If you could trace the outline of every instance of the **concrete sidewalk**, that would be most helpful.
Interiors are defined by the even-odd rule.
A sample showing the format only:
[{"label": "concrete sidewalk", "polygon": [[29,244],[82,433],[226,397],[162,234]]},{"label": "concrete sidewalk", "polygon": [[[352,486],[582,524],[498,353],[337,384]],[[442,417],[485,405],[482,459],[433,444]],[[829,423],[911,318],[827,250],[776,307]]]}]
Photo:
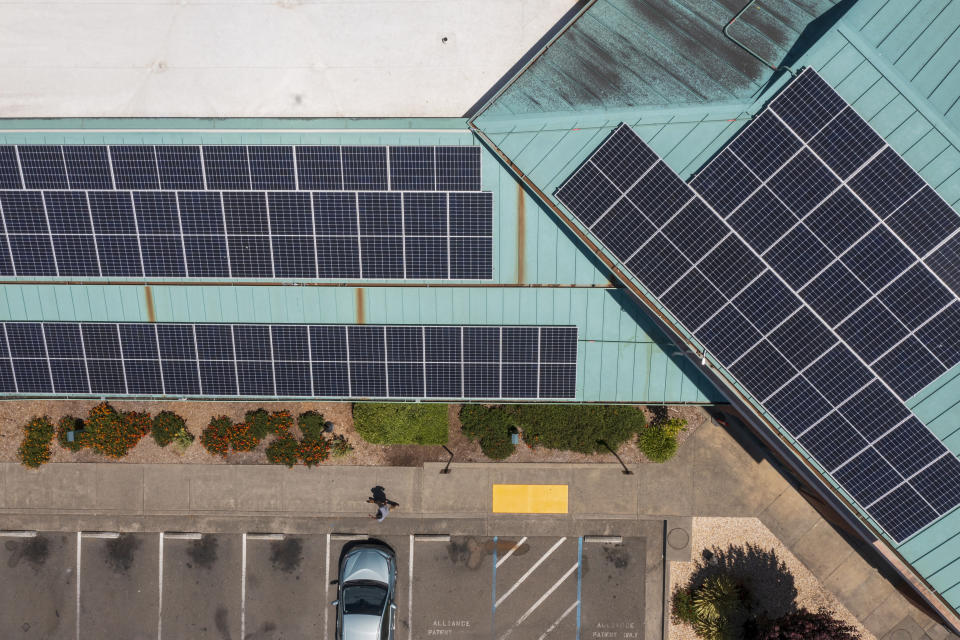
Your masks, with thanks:
[{"label": "concrete sidewalk", "polygon": [[[51,464],[33,472],[15,464],[0,464],[0,529],[223,531],[326,531],[365,522],[373,507],[365,502],[371,488],[380,484],[400,506],[384,524],[389,530],[414,528],[423,533],[477,534],[495,529],[516,535],[627,534],[645,520],[668,520],[683,524],[691,516],[758,516],[876,637],[903,640],[938,640],[955,636],[910,601],[911,592],[869,545],[838,530],[812,507],[756,439],[742,426],[717,427],[707,424],[689,437],[674,460],[662,465],[633,465],[633,475],[624,475],[618,465],[502,464],[452,464],[450,474],[440,474],[443,464],[427,463],[423,468],[322,466],[314,469],[265,466],[82,464]],[[569,514],[546,516],[501,515],[490,512],[493,483],[568,484]]]}]

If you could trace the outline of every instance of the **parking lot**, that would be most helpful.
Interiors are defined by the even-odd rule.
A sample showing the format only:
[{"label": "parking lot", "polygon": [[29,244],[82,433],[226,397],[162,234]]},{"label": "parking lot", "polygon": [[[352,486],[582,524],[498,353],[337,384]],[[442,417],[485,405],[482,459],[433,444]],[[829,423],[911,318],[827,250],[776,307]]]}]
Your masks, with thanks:
[{"label": "parking lot", "polygon": [[[201,639],[227,640],[334,639],[335,611],[329,603],[337,597],[338,562],[345,545],[367,536],[317,534],[73,533],[29,533],[0,538],[6,562],[0,563],[0,637],[15,639]],[[648,540],[644,538],[539,537],[495,537],[388,535],[378,539],[393,548],[397,557],[396,640],[439,638],[475,639],[642,638]]]}]

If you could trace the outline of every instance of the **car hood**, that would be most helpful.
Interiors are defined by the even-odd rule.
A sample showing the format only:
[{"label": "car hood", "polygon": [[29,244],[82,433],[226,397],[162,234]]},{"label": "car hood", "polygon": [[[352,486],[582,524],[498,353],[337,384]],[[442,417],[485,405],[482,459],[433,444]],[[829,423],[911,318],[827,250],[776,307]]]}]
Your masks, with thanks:
[{"label": "car hood", "polygon": [[379,634],[381,618],[380,616],[360,614],[348,614],[343,617],[342,628],[342,634],[343,640],[376,640]]},{"label": "car hood", "polygon": [[341,578],[344,583],[357,580],[371,580],[383,583],[387,585],[391,584],[390,567],[388,555],[381,551],[371,548],[360,548],[351,552],[345,560]]}]

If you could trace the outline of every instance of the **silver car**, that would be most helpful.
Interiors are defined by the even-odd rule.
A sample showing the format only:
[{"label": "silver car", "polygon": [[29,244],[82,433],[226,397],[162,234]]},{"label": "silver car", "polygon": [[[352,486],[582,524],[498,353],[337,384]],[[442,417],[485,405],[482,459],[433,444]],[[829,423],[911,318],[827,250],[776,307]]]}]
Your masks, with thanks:
[{"label": "silver car", "polygon": [[332,603],[336,606],[336,640],[393,640],[396,621],[396,608],[394,601],[396,578],[396,559],[394,551],[384,544],[363,543],[352,547],[345,553],[340,562],[338,586],[338,599]]}]

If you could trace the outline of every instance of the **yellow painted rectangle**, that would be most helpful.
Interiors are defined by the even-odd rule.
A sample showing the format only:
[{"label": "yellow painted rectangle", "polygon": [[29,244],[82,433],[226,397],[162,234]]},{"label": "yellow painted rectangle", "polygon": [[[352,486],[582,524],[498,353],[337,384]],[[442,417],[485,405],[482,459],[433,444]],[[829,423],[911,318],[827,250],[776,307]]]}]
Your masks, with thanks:
[{"label": "yellow painted rectangle", "polygon": [[493,513],[500,513],[568,514],[568,484],[547,485],[509,484],[493,484]]}]

